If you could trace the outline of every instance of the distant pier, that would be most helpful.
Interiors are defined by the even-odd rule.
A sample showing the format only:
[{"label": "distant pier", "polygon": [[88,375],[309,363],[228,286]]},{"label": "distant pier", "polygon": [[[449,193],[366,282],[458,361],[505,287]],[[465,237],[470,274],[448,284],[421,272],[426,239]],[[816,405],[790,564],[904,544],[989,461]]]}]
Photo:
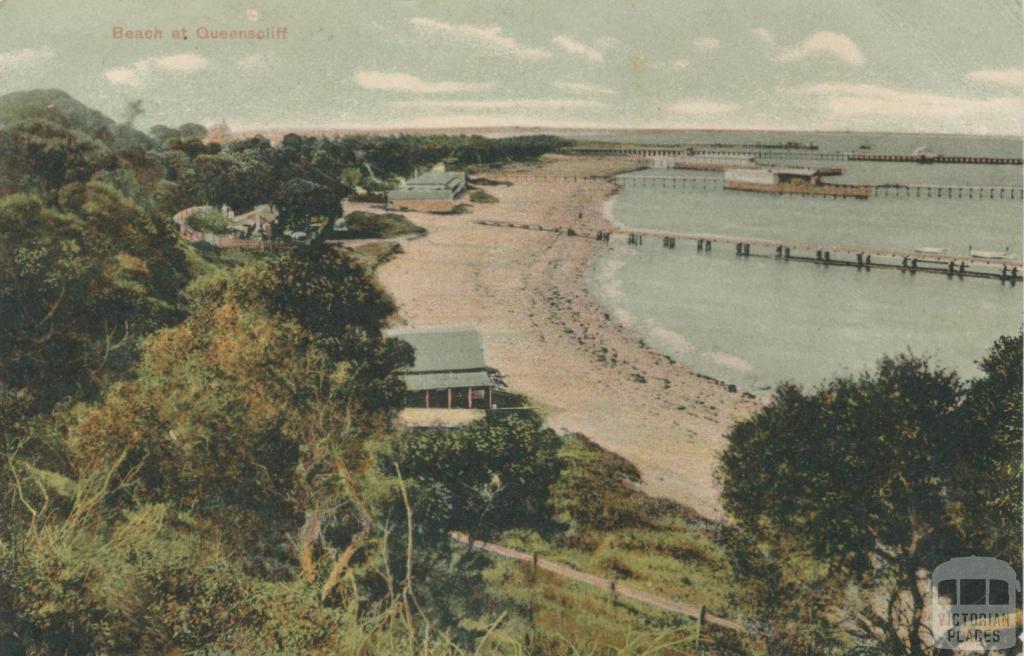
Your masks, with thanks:
[{"label": "distant pier", "polygon": [[[870,185],[873,197],[912,198],[930,198],[980,200],[1024,200],[1024,190],[1020,187],[992,186],[907,185],[890,184],[888,185]],[[618,180],[631,187],[648,188],[662,188],[720,190],[724,188],[724,178],[708,176],[673,176],[639,175],[628,174],[616,176],[613,180]]]},{"label": "distant pier", "polygon": [[850,153],[847,160],[854,161],[890,162],[933,164],[959,164],[982,165],[1011,165],[1020,166],[1024,165],[1024,159],[1018,158],[1002,158],[978,156],[914,155],[916,154],[904,155],[880,154]]},{"label": "distant pier", "polygon": [[484,226],[542,231],[569,236],[609,241],[612,235],[624,235],[628,245],[643,246],[644,237],[660,238],[663,247],[675,250],[677,241],[695,241],[697,252],[711,252],[713,244],[729,244],[734,246],[737,257],[768,257],[786,261],[815,263],[819,265],[849,267],[868,270],[872,269],[897,270],[912,274],[920,273],[941,274],[951,278],[982,278],[1015,284],[1021,280],[1024,266],[1021,262],[990,258],[874,248],[869,248],[719,235],[651,230],[633,230],[621,229],[591,234],[573,229],[564,230],[536,224],[481,220],[475,223]]},{"label": "distant pier", "polygon": [[776,149],[770,150],[739,148],[666,147],[646,146],[576,146],[565,151],[573,154],[586,155],[653,157],[712,156],[746,156],[761,160],[777,160],[852,161],[935,164],[990,165],[1007,165],[1020,166],[1024,165],[1024,158],[1013,158],[978,156],[927,155],[915,154],[886,154],[843,152],[822,152],[814,150],[798,150]]}]

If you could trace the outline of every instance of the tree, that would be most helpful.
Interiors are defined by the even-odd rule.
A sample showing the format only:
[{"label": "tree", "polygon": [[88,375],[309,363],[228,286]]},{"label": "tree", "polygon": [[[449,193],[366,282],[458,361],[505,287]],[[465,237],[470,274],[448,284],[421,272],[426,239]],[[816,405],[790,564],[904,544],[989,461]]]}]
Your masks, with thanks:
[{"label": "tree", "polygon": [[141,336],[174,318],[178,292],[187,279],[184,260],[164,225],[153,220],[107,185],[91,183],[64,188],[65,211],[46,208],[38,198],[17,194],[0,200],[0,334],[0,384],[15,388],[30,388],[37,402],[46,408],[65,396],[93,392],[106,381],[108,374],[125,371],[132,361],[129,355]]},{"label": "tree", "polygon": [[1022,335],[1000,337],[980,364],[984,375],[969,383],[965,401],[959,410],[956,433],[962,440],[947,466],[954,476],[949,488],[955,518],[969,552],[994,556],[1013,564],[1021,563],[1022,467],[1022,427],[1024,420],[1022,409]]},{"label": "tree", "polygon": [[478,538],[514,527],[539,527],[547,523],[551,514],[549,503],[552,488],[564,466],[558,454],[562,441],[552,430],[544,428],[539,418],[531,414],[512,413],[496,418],[485,418],[459,428],[426,428],[407,431],[393,441],[390,451],[384,461],[384,471],[392,474],[397,463],[403,475],[417,483],[410,495],[419,514],[420,523],[442,533],[452,530],[464,531]]},{"label": "tree", "polygon": [[295,555],[286,535],[302,546],[300,560],[311,579],[316,575],[313,553],[322,540],[364,543],[372,521],[357,480],[370,465],[364,442],[388,427],[402,395],[397,369],[407,362],[408,353],[380,332],[391,306],[361,268],[345,265],[345,258],[332,251],[309,249],[259,261],[230,273],[216,273],[197,281],[189,291],[191,314],[182,324],[159,331],[147,341],[135,379],[112,387],[101,403],[84,414],[70,437],[78,468],[89,471],[111,462],[120,462],[114,478],[120,492],[110,496],[113,504],[166,503],[216,523],[270,572]]},{"label": "tree", "polygon": [[117,166],[117,157],[103,141],[95,139],[84,133],[46,120],[34,120],[0,129],[0,189],[31,191],[47,196],[54,193],[65,184],[73,182],[87,182],[94,173],[103,170],[114,170]]},{"label": "tree", "polygon": [[275,202],[280,214],[280,219],[285,227],[300,227],[304,225],[304,220],[318,216],[333,218],[339,216],[341,209],[341,202],[347,192],[338,184],[333,188],[305,179],[291,179],[284,183],[279,190]]},{"label": "tree", "polygon": [[963,552],[953,524],[947,490],[952,481],[948,467],[963,443],[955,422],[963,388],[955,374],[932,370],[924,360],[904,356],[882,359],[876,373],[834,380],[808,395],[791,384],[780,385],[768,407],[732,428],[719,470],[724,507],[753,539],[775,553],[776,563],[823,563],[830,578],[858,584],[867,594],[851,619],[863,639],[883,641],[889,653],[921,655],[928,643],[923,586],[927,572],[942,561]]}]

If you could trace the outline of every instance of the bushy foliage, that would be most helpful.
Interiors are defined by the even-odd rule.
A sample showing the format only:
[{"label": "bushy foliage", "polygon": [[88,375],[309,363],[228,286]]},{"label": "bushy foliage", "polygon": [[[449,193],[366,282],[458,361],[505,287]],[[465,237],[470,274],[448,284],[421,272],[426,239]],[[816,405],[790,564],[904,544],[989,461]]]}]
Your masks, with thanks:
[{"label": "bushy foliage", "polygon": [[[826,580],[859,585],[865,598],[846,604],[854,634],[871,643],[881,636],[889,653],[919,654],[926,643],[924,579],[927,572],[950,557],[978,554],[988,545],[1000,555],[1019,557],[1020,522],[1003,523],[1012,515],[1019,519],[1021,428],[1020,337],[1000,339],[983,365],[985,376],[965,388],[955,374],[931,368],[925,360],[908,356],[882,359],[875,373],[835,380],[807,394],[793,385],[780,385],[768,407],[732,429],[720,469],[724,505],[757,549],[746,549],[747,574],[754,579],[767,567],[809,592]],[[814,622],[837,627],[838,599],[820,603]]]},{"label": "bushy foliage", "polygon": [[410,497],[426,527],[445,533],[450,530],[457,530],[483,537],[507,529],[525,526],[543,526],[551,515],[549,504],[552,486],[557,480],[563,464],[558,454],[562,441],[552,430],[543,427],[539,418],[533,414],[516,412],[485,418],[457,428],[419,428],[406,431],[394,440],[383,464],[384,469],[397,466],[403,475],[416,484],[410,488]]},{"label": "bushy foliage", "polygon": [[640,472],[633,464],[621,457],[602,449],[579,434],[568,437],[561,454],[567,465],[554,490],[553,499],[554,507],[562,518],[569,523],[577,534],[633,527],[649,526],[667,509],[664,503],[651,499],[636,489],[640,482]]},{"label": "bushy foliage", "polygon": [[390,213],[377,214],[377,213],[357,211],[346,215],[345,220],[347,229],[346,234],[348,238],[388,238],[411,234],[424,234],[426,230],[410,221],[400,214]]},{"label": "bushy foliage", "polygon": [[187,266],[170,229],[108,186],[96,182],[63,187],[59,207],[47,207],[39,198],[17,194],[0,200],[0,330],[5,336],[0,342],[0,383],[14,388],[32,387],[34,397],[46,406],[68,395],[93,392],[112,373],[126,370],[141,336],[177,316],[178,295],[188,278]]},{"label": "bushy foliage", "polygon": [[209,209],[197,213],[189,219],[189,226],[201,232],[210,232],[218,234],[225,234],[229,233],[229,221],[219,212],[213,209]]}]

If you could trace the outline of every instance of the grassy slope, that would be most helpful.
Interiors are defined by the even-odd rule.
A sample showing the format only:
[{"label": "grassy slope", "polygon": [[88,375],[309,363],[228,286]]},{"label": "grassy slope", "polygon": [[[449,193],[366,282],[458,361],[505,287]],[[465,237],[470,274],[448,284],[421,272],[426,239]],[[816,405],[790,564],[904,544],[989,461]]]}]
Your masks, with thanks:
[{"label": "grassy slope", "polygon": [[[734,586],[725,552],[716,541],[717,526],[674,503],[651,498],[629,487],[637,478],[633,465],[578,436],[570,436],[562,453],[570,464],[556,490],[554,502],[564,529],[544,536],[540,532],[519,530],[505,533],[499,540],[504,545],[536,553],[549,560],[565,563],[586,572],[621,581],[624,585],[696,605],[705,605],[711,613],[735,618],[734,600],[741,592]],[[533,633],[549,653],[554,639],[600,652],[685,654],[695,653],[696,621],[619,597],[613,599],[609,592],[542,572],[532,581],[526,564],[498,559],[486,575],[491,593],[496,599],[524,610],[533,620]],[[706,627],[700,643],[706,653],[756,653],[756,648],[730,632]],[[573,519],[573,515],[591,517],[588,527]]]}]

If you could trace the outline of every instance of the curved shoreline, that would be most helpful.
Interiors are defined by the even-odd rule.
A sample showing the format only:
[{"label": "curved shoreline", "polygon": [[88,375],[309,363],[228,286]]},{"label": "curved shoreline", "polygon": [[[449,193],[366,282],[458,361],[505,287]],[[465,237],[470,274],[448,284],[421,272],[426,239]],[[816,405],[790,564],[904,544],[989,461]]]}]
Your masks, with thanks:
[{"label": "curved shoreline", "polygon": [[499,230],[474,223],[481,219],[527,222],[592,231],[611,229],[616,185],[603,177],[566,185],[556,182],[514,180],[517,174],[541,171],[548,174],[607,176],[633,163],[623,160],[552,157],[537,165],[487,173],[487,177],[511,179],[513,185],[489,187],[499,203],[475,205],[471,214],[450,216],[409,213],[407,217],[429,229],[427,238],[402,244],[406,252],[380,268],[381,280],[399,303],[399,322],[414,327],[443,326],[476,328],[483,334],[489,364],[499,369],[509,388],[534,400],[554,429],[581,433],[635,463],[643,475],[645,491],[677,500],[712,518],[721,514],[713,473],[728,427],[755,410],[759,403],[702,374],[694,373],[647,344],[637,330],[621,324],[590,289],[590,279],[599,255],[615,245],[582,238],[569,239],[554,233],[522,230]]}]

